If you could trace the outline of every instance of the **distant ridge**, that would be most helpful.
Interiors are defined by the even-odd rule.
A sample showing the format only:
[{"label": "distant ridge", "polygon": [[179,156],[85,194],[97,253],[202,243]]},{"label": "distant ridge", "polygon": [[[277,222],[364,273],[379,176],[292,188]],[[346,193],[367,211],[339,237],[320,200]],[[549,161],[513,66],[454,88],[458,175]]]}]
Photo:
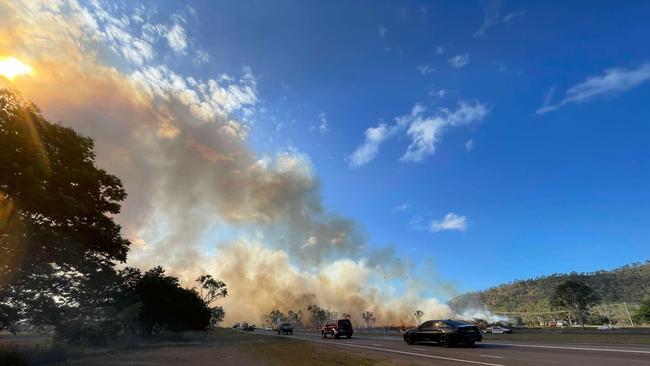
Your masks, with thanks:
[{"label": "distant ridge", "polygon": [[466,309],[487,309],[493,312],[541,312],[551,310],[550,299],[557,285],[567,280],[578,280],[587,284],[597,292],[603,305],[625,303],[636,304],[645,298],[650,296],[650,260],[643,263],[634,263],[609,271],[600,271],[585,273],[554,274],[527,280],[519,280],[480,291],[471,292],[455,297],[449,301],[450,308],[460,312]]}]

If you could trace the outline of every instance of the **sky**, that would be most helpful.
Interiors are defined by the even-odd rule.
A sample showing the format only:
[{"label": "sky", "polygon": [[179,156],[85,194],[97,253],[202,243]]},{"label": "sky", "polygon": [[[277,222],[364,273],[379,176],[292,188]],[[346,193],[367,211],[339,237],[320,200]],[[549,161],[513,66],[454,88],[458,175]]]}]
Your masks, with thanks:
[{"label": "sky", "polygon": [[[547,4],[531,2],[374,2],[373,6],[360,2],[248,2],[195,4],[198,14],[215,14],[200,24],[199,39],[214,57],[214,67],[235,67],[244,63],[260,74],[260,92],[269,111],[252,130],[251,142],[259,152],[290,145],[309,155],[320,178],[328,207],[361,221],[372,243],[395,243],[404,255],[435,258],[439,271],[465,289],[479,289],[518,279],[559,272],[604,270],[649,258],[650,217],[648,132],[650,84],[650,50],[642,46],[650,35],[647,19],[650,7],[642,2],[574,4]],[[457,110],[460,102],[487,109],[480,118],[445,127],[429,126],[435,141],[418,159],[407,159],[414,138],[407,125],[387,135],[375,153],[356,164],[353,158],[371,129],[383,125],[390,130],[418,104],[427,109],[420,118],[435,120]],[[445,217],[459,217],[445,227]]]},{"label": "sky", "polygon": [[[97,140],[98,163],[124,180],[129,197],[118,220],[134,244],[128,264],[146,266],[161,262],[180,274],[186,268],[206,268],[235,283],[245,276],[252,287],[260,274],[242,271],[240,261],[271,270],[279,263],[292,267],[289,277],[273,278],[279,288],[297,286],[332,307],[343,306],[333,298],[339,290],[383,279],[384,283],[369,293],[413,294],[435,308],[456,294],[552,273],[607,269],[650,259],[650,156],[649,147],[650,47],[649,3],[640,1],[551,3],[502,1],[451,2],[407,1],[245,1],[125,2],[1,3],[0,57],[16,57],[33,68],[33,73],[11,79],[11,84],[40,106],[46,117],[72,127]],[[260,303],[253,311],[265,312],[270,303]],[[356,274],[345,280],[346,269]]]}]

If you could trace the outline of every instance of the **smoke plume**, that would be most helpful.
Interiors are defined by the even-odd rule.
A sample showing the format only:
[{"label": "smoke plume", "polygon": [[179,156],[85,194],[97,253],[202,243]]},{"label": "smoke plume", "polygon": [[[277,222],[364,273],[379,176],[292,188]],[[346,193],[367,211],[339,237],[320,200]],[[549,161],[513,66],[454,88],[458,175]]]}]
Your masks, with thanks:
[{"label": "smoke plume", "polygon": [[190,287],[197,276],[207,272],[228,283],[230,296],[223,301],[228,320],[258,320],[273,309],[303,309],[313,303],[353,316],[353,321],[361,323],[361,311],[372,310],[380,323],[413,323],[412,312],[420,307],[427,317],[450,316],[450,309],[431,296],[431,291],[453,291],[453,285],[430,279],[430,263],[418,267],[396,256],[392,247],[373,249],[358,223],[329,211],[322,203],[320,185],[308,156],[291,150],[271,155],[258,155],[249,148],[246,140],[251,127],[246,118],[256,113],[260,98],[254,71],[244,66],[238,75],[222,75],[204,79],[181,75],[156,61],[163,58],[157,52],[156,43],[166,41],[151,29],[171,28],[172,24],[151,24],[144,14],[128,17],[129,11],[114,15],[115,8],[94,4],[83,6],[74,1],[9,3],[2,1],[0,5],[0,50],[29,64],[34,70],[33,76],[15,79],[15,87],[41,108],[45,117],[71,127],[95,140],[98,164],[121,178],[129,195],[117,220],[133,244],[127,264],[143,268],[161,264]]}]

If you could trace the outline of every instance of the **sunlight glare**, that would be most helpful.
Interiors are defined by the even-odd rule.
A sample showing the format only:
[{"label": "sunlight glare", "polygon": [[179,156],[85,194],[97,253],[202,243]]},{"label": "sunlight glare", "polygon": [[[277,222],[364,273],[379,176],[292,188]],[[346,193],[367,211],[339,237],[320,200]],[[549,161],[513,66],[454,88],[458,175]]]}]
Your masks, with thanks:
[{"label": "sunlight glare", "polygon": [[33,70],[30,66],[26,64],[14,57],[8,57],[0,59],[0,74],[10,80],[13,80],[16,76],[28,74],[32,74]]}]

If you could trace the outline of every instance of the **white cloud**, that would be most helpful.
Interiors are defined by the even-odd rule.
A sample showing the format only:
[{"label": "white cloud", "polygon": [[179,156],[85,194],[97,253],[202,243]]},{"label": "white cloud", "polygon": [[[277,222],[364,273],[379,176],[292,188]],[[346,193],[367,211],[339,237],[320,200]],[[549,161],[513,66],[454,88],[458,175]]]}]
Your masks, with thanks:
[{"label": "white cloud", "polygon": [[385,123],[381,123],[375,127],[369,127],[365,132],[365,142],[355,150],[349,158],[349,163],[351,167],[355,168],[363,166],[374,159],[378,153],[380,144],[393,135],[397,130],[393,127],[389,127]]},{"label": "white cloud", "polygon": [[443,46],[439,45],[438,47],[437,45],[435,52],[437,55],[441,55],[445,53],[445,48]]},{"label": "white cloud", "polygon": [[475,146],[475,142],[471,139],[465,143],[465,148],[467,152],[470,152],[474,150]]},{"label": "white cloud", "polygon": [[435,70],[435,68],[434,68],[429,65],[419,65],[418,67],[417,65],[417,70],[423,75],[429,74],[434,72]]},{"label": "white cloud", "polygon": [[460,101],[458,109],[451,111],[445,108],[441,108],[437,114],[430,116],[419,115],[411,121],[410,125],[406,133],[412,140],[405,153],[401,158],[401,161],[414,162],[419,162],[428,156],[433,155],[438,144],[442,136],[448,128],[461,126],[480,121],[489,113],[489,109],[487,105],[477,102],[470,102]]},{"label": "white cloud", "polygon": [[474,33],[474,37],[486,37],[486,33],[489,28],[501,22],[500,10],[501,10],[501,0],[490,0],[485,3],[484,12],[484,16],[483,21],[478,31]]},{"label": "white cloud", "polygon": [[466,52],[466,54],[460,54],[452,57],[448,59],[448,61],[449,65],[455,68],[461,68],[465,66],[469,63],[469,56]]},{"label": "white cloud", "polygon": [[448,90],[444,89],[437,89],[433,88],[429,91],[428,95],[433,98],[436,98],[440,99],[444,97],[448,94]]},{"label": "white cloud", "polygon": [[322,134],[323,134],[329,131],[327,117],[325,113],[321,112],[318,116],[320,123],[318,126],[311,126],[310,130],[317,130]]},{"label": "white cloud", "polygon": [[545,96],[543,105],[537,111],[538,114],[542,114],[556,110],[570,103],[582,103],[587,102],[597,97],[615,94],[624,92],[650,80],[650,63],[646,63],[635,69],[615,68],[605,70],[603,74],[589,77],[584,81],[571,87],[565,91],[564,96],[559,102],[554,103],[552,102],[555,92],[555,88],[549,89]]},{"label": "white cloud", "polygon": [[381,39],[384,39],[385,37],[387,32],[387,28],[384,26],[380,26],[378,29],[378,34]]},{"label": "white cloud", "polygon": [[137,65],[141,65],[146,61],[150,60],[156,55],[151,44],[144,40],[134,37],[123,29],[121,23],[107,24],[103,33],[101,33],[104,40],[108,41],[111,49],[125,57],[130,62]]},{"label": "white cloud", "polygon": [[402,203],[394,207],[392,210],[393,213],[402,212],[406,211],[407,210],[411,207],[411,205],[405,202],[406,203]]},{"label": "white cloud", "polygon": [[467,221],[465,216],[461,216],[451,212],[447,214],[441,221],[432,220],[428,229],[432,232],[437,232],[449,230],[452,230],[464,232],[467,228]]},{"label": "white cloud", "polygon": [[206,52],[202,50],[197,50],[196,53],[194,60],[195,63],[200,65],[206,63],[210,61],[210,55]]},{"label": "white cloud", "polygon": [[476,38],[485,38],[487,35],[487,30],[492,27],[502,23],[509,23],[514,20],[522,17],[525,15],[525,11],[521,11],[511,12],[502,17],[501,14],[501,0],[490,0],[485,3],[483,21],[478,31],[475,32],[473,36]]},{"label": "white cloud", "polygon": [[524,16],[526,12],[522,10],[523,11],[512,12],[507,14],[502,18],[502,22],[504,23],[508,23],[516,19],[520,18]]},{"label": "white cloud", "polygon": [[169,45],[177,54],[183,54],[187,46],[187,41],[185,31],[183,27],[176,23],[165,35]]},{"label": "white cloud", "polygon": [[133,72],[130,77],[133,82],[151,95],[167,100],[172,99],[176,100],[188,107],[193,116],[204,121],[211,121],[218,117],[226,118],[233,112],[246,112],[247,108],[256,104],[258,100],[256,88],[256,82],[249,68],[244,68],[242,77],[238,80],[222,74],[218,79],[198,80],[191,77],[184,78],[163,65],[146,67]]},{"label": "white cloud", "polygon": [[403,131],[411,138],[411,142],[406,151],[400,160],[410,162],[420,162],[426,157],[434,154],[436,147],[445,131],[453,127],[458,127],[480,121],[489,113],[489,107],[485,104],[476,101],[471,102],[460,100],[456,110],[450,110],[446,108],[438,108],[432,115],[425,115],[426,109],[423,105],[416,103],[410,113],[395,118],[395,124],[390,126],[385,123],[381,123],[375,127],[371,127],[366,130],[364,143],[356,149],[348,159],[351,167],[357,168],[370,162],[377,156],[381,144],[396,134]]}]

